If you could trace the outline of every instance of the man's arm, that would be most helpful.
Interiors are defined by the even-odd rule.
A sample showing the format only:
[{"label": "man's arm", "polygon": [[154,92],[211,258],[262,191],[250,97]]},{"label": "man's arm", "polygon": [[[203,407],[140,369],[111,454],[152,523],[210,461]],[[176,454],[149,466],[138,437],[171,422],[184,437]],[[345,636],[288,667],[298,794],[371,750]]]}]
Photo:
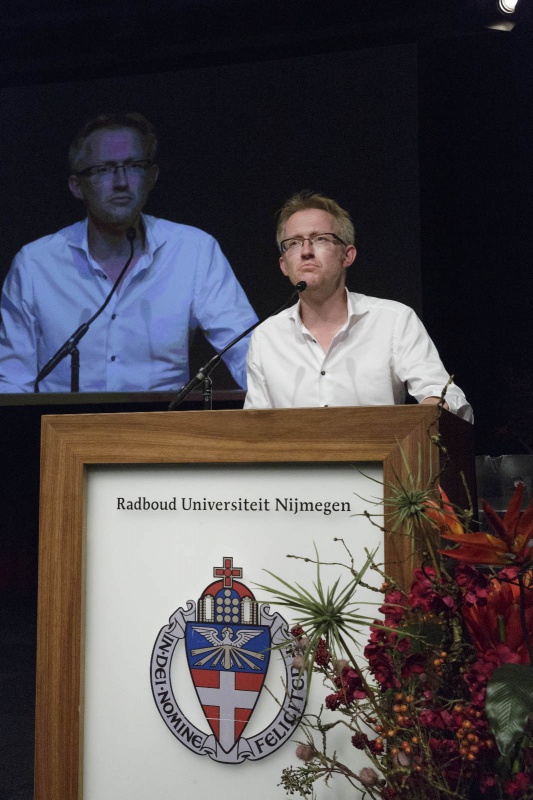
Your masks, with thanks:
[{"label": "man's arm", "polygon": [[4,283],[0,305],[2,321],[0,328],[0,393],[33,392],[33,385],[37,372],[36,321],[32,312],[33,289],[25,274],[23,254],[18,253],[14,260]]},{"label": "man's arm", "polygon": [[244,408],[263,409],[274,407],[268,392],[266,382],[261,368],[258,339],[255,331],[251,337],[246,363],[247,381],[247,392],[244,404]]},{"label": "man's arm", "polygon": [[[438,405],[443,390],[450,378],[443,365],[437,350],[421,321],[412,309],[406,307],[399,317],[395,332],[394,343],[394,357],[397,373],[406,383],[409,393],[420,403]],[[451,412],[473,423],[473,411],[463,392],[457,384],[452,383],[447,386],[445,397],[446,406]]]},{"label": "man's arm", "polygon": [[[206,237],[205,243],[200,249],[198,257],[198,273],[195,288],[194,317],[217,352],[257,321],[257,317],[229,264],[216,241],[211,237]],[[223,358],[234,378],[241,388],[246,388],[246,357],[250,337],[246,337],[227,351]]]}]

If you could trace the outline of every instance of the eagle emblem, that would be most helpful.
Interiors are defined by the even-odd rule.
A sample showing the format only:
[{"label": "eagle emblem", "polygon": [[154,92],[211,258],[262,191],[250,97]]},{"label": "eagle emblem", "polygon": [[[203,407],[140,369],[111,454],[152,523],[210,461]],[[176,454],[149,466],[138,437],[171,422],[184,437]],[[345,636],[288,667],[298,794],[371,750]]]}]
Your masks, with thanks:
[{"label": "eagle emblem", "polygon": [[[152,693],[160,715],[171,732],[183,745],[199,755],[206,755],[218,762],[235,764],[263,759],[289,741],[304,712],[306,699],[306,677],[293,663],[293,648],[287,622],[278,612],[271,612],[268,605],[258,603],[250,590],[242,581],[242,568],[233,566],[233,558],[224,556],[221,567],[213,567],[213,580],[204,590],[197,602],[189,600],[185,607],[178,608],[159,632],[153,649],[150,668]],[[276,651],[277,669],[281,660],[285,673],[285,690],[277,705],[276,716],[265,729],[244,737],[243,733],[254,713],[267,676],[272,648]],[[186,694],[193,687],[209,729],[207,733],[186,717],[174,688]],[[186,659],[181,662],[179,683],[172,685],[172,659],[183,647]],[[187,686],[187,666],[192,683]]]}]

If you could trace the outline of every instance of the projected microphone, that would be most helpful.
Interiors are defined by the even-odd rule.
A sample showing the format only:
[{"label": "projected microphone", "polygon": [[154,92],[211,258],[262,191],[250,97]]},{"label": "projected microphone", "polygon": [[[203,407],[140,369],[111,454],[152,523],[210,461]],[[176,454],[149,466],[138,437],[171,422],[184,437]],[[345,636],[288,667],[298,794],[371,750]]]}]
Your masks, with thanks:
[{"label": "projected microphone", "polygon": [[78,328],[41,369],[34,382],[34,392],[39,394],[39,383],[58,366],[61,361],[68,355],[72,355],[71,372],[71,392],[79,392],[79,352],[76,346],[89,330],[90,326],[104,310],[112,298],[133,258],[134,252],[134,241],[136,237],[136,229],[130,226],[125,233],[130,246],[130,254],[111,290],[103,303],[96,312],[88,321],[81,324]]},{"label": "projected microphone", "polygon": [[175,410],[191,392],[207,379],[212,371],[220,362],[224,354],[237,343],[251,332],[266,319],[277,314],[286,308],[297,295],[306,289],[307,285],[306,281],[300,281],[295,285],[294,290],[284,303],[278,308],[262,320],[259,320],[235,338],[218,353],[213,356],[197,373],[188,383],[184,385],[169,406],[168,411]]}]

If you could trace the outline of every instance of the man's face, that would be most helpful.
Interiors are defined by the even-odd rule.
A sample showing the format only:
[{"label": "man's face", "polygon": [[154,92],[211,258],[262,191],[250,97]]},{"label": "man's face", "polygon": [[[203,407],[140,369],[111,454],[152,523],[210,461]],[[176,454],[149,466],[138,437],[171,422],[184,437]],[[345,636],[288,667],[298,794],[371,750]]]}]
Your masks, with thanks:
[{"label": "man's face", "polygon": [[[98,226],[122,231],[135,224],[157,179],[158,167],[154,165],[139,172],[118,167],[115,171],[101,175],[71,175],[69,181],[70,188],[75,197],[84,201],[91,221]],[[142,137],[137,131],[126,129],[96,130],[86,139],[76,165],[76,172],[93,166],[146,160],[149,156],[145,149]]]},{"label": "man's face", "polygon": [[[328,296],[341,287],[344,287],[346,270],[355,259],[357,249],[352,245],[343,245],[340,241],[323,247],[313,245],[308,241],[294,251],[291,250],[280,257],[281,270],[291,281],[294,285],[303,280],[307,283],[307,291]],[[337,221],[326,211],[319,209],[307,209],[294,213],[286,222],[283,238],[307,238],[323,233],[338,233]]]}]

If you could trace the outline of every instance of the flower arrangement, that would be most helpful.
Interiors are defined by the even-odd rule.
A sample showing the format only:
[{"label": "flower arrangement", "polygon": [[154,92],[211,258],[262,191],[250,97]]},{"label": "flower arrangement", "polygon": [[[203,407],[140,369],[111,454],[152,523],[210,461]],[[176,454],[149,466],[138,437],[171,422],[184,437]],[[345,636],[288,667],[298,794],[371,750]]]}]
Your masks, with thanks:
[{"label": "flower arrangement", "polygon": [[[444,493],[431,484],[427,489],[396,488],[388,519],[401,520],[422,544],[422,564],[414,569],[412,585],[405,589],[386,576],[371,553],[361,571],[356,570],[352,561],[345,565],[351,578],[343,590],[338,580],[330,590],[323,587],[317,553],[317,579],[311,592],[274,576],[282,588],[262,587],[293,612],[294,664],[322,678],[326,692],[320,713],[304,717],[296,753],[300,763],[283,770],[281,784],[289,795],[314,798],[321,781],[328,783],[335,774],[352,787],[342,797],[368,797],[374,800],[533,799],[533,551],[529,549],[533,535],[533,503],[521,514],[524,486],[519,484],[502,520],[490,506],[483,504],[490,532],[471,532],[472,512],[454,508]],[[377,569],[382,575],[381,619],[360,617],[355,606],[356,591],[368,569]],[[340,726],[355,749],[365,752],[368,765],[361,768],[339,760],[327,745],[331,730]],[[363,657],[356,649],[356,633],[366,623],[370,630]],[[386,535],[395,535],[395,525],[389,525]]]}]

